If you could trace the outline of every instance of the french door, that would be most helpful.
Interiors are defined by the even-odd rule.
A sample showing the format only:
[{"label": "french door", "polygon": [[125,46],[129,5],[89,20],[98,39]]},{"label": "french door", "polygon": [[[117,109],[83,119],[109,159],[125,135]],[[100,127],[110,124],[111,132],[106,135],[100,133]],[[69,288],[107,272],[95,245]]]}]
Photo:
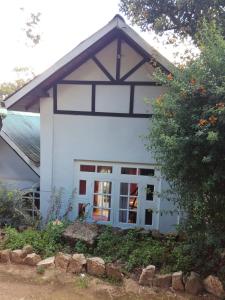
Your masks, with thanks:
[{"label": "french door", "polygon": [[158,229],[159,209],[159,196],[161,181],[158,171],[148,166],[144,167],[136,165],[111,163],[79,161],[75,163],[75,196],[73,205],[75,217],[79,217],[84,216],[89,222],[95,222],[128,228],[137,226]]}]

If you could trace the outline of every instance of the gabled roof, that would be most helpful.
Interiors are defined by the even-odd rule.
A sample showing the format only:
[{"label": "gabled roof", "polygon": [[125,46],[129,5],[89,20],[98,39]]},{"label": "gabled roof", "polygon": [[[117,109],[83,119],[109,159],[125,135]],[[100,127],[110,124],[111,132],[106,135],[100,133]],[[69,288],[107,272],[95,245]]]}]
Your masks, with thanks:
[{"label": "gabled roof", "polygon": [[3,126],[0,135],[6,142],[30,167],[32,169],[39,175],[40,155],[40,118],[38,114],[29,113],[25,113],[15,112],[9,111],[7,117],[3,121]]},{"label": "gabled roof", "polygon": [[82,42],[70,52],[57,62],[55,64],[15,93],[10,96],[5,100],[6,108],[14,110],[20,110],[24,111],[29,109],[40,97],[47,96],[46,92],[56,81],[61,79],[66,76],[85,61],[92,53],[95,53],[101,49],[108,42],[120,34],[136,44],[144,54],[149,55],[154,59],[164,68],[169,71],[173,71],[173,65],[163,56],[151,46],[130,27],[126,24],[124,20],[120,15],[116,15],[109,23],[87,39]]}]

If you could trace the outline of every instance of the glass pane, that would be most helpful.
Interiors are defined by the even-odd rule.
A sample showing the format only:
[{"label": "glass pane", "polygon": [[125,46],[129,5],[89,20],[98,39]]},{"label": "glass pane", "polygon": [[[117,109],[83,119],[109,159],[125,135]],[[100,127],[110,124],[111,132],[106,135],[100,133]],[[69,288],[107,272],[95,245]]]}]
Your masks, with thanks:
[{"label": "glass pane", "polygon": [[150,209],[146,209],[145,212],[145,225],[152,225],[152,210]]},{"label": "glass pane", "polygon": [[154,189],[154,185],[147,185],[146,194],[146,200],[153,200]]},{"label": "glass pane", "polygon": [[150,169],[142,168],[140,169],[139,170],[139,175],[144,176],[154,176],[154,169]]},{"label": "glass pane", "polygon": [[136,168],[132,168],[122,167],[121,170],[121,174],[132,175],[136,175],[137,173],[137,169]]},{"label": "glass pane", "polygon": [[126,210],[122,211],[124,210],[120,210],[119,213],[119,222],[126,223],[127,223],[127,211]]},{"label": "glass pane", "polygon": [[131,183],[130,186],[130,195],[133,196],[137,196],[138,194],[138,185],[135,183]]},{"label": "glass pane", "polygon": [[129,209],[137,209],[138,201],[139,200],[135,197],[131,197],[129,200]]},{"label": "glass pane", "polygon": [[127,209],[127,205],[128,199],[127,197],[120,197],[120,208],[125,209]]},{"label": "glass pane", "polygon": [[95,165],[80,165],[80,171],[85,172],[95,172]]},{"label": "glass pane", "polygon": [[128,183],[120,183],[120,195],[128,195]]},{"label": "glass pane", "polygon": [[108,210],[104,210],[97,208],[93,208],[93,215],[92,213],[93,220],[98,221],[109,221],[110,219],[110,211]]},{"label": "glass pane", "polygon": [[86,216],[85,215],[85,204],[81,203],[79,203],[78,206],[78,214],[79,218]]},{"label": "glass pane", "polygon": [[103,196],[103,201],[102,206],[105,208],[110,208],[111,206],[111,196]]},{"label": "glass pane", "polygon": [[80,180],[79,183],[79,195],[86,195],[86,180]]},{"label": "glass pane", "polygon": [[135,211],[129,211],[129,218],[128,223],[136,223],[137,216],[137,212]]},{"label": "glass pane", "polygon": [[111,182],[105,181],[95,181],[94,186],[94,193],[98,193],[111,194]]},{"label": "glass pane", "polygon": [[101,195],[94,195],[94,197],[93,206],[102,207],[103,200],[103,196]]},{"label": "glass pane", "polygon": [[97,166],[97,172],[100,173],[112,173],[112,167],[110,166]]}]

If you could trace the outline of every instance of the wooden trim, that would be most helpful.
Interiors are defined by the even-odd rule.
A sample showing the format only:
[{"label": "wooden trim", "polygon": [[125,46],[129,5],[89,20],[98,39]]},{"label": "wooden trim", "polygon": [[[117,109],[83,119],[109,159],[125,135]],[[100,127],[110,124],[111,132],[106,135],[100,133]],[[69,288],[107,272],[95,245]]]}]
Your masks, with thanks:
[{"label": "wooden trim", "polygon": [[56,113],[57,111],[57,85],[54,85],[53,88],[53,112]]},{"label": "wooden trim", "polygon": [[134,90],[135,86],[132,84],[130,87],[130,102],[129,113],[132,117],[133,113],[134,99]]},{"label": "wooden trim", "polygon": [[106,76],[107,77],[108,77],[110,81],[114,81],[115,80],[112,76],[107,70],[101,62],[94,56],[92,57],[94,58],[92,58],[95,63]]},{"label": "wooden trim", "polygon": [[130,76],[144,64],[149,61],[148,59],[144,58],[139,62],[139,63],[135,65],[132,69],[125,74],[121,79],[123,81],[125,80]]},{"label": "wooden trim", "polygon": [[148,118],[152,117],[152,114],[142,114],[118,113],[103,112],[81,111],[73,111],[61,110],[57,110],[56,109],[55,114],[74,115],[78,115],[93,116],[97,116],[114,117],[120,117],[137,118]]},{"label": "wooden trim", "polygon": [[116,80],[119,80],[120,79],[120,75],[121,61],[121,40],[122,39],[118,38],[117,47],[116,62]]},{"label": "wooden trim", "polygon": [[114,80],[113,82],[111,81],[90,81],[72,80],[62,80],[57,83],[59,84],[66,84],[91,85],[93,84],[98,85],[134,85],[132,84],[139,86],[160,86],[162,85],[157,82],[151,81],[128,81]]},{"label": "wooden trim", "polygon": [[94,114],[95,110],[95,104],[96,90],[96,86],[94,83],[92,86],[92,101],[91,99],[92,107],[92,111]]}]

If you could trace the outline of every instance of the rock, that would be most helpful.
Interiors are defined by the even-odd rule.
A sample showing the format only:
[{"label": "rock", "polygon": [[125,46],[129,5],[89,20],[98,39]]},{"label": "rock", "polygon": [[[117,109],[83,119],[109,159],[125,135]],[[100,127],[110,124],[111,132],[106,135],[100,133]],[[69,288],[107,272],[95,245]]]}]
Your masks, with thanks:
[{"label": "rock", "polygon": [[224,291],[222,282],[220,281],[218,277],[211,275],[209,275],[203,282],[204,287],[206,291],[220,298],[223,298],[225,296],[225,292]]},{"label": "rock", "polygon": [[154,279],[153,280],[153,286],[157,286],[156,287],[168,289],[170,286],[171,288],[172,282],[172,275],[170,274],[165,274],[163,275],[156,275]]},{"label": "rock", "polygon": [[67,271],[67,269],[71,259],[71,255],[62,253],[63,252],[60,252],[56,255],[55,260],[55,266],[58,268],[60,268],[64,270],[65,271]]},{"label": "rock", "polygon": [[184,291],[183,275],[183,273],[181,270],[180,272],[176,272],[172,274],[172,288],[177,291]]},{"label": "rock", "polygon": [[30,245],[25,245],[23,248],[24,253],[27,255],[28,254],[32,254],[33,252],[33,247]]},{"label": "rock", "polygon": [[162,235],[159,230],[157,230],[153,229],[151,232],[153,238],[159,239],[163,236]]},{"label": "rock", "polygon": [[91,258],[87,258],[87,273],[91,274],[89,275],[99,276],[103,276],[105,273],[105,263],[103,259],[98,257],[93,257]]},{"label": "rock", "polygon": [[10,255],[11,251],[10,249],[7,249],[0,251],[0,262],[3,263],[10,263]]},{"label": "rock", "polygon": [[73,243],[78,242],[76,241],[81,240],[91,245],[93,244],[97,236],[98,236],[99,228],[96,224],[89,224],[85,222],[83,222],[75,221],[74,223],[68,226],[65,230],[63,234],[63,237],[67,240]]},{"label": "rock", "polygon": [[107,276],[116,280],[121,281],[123,278],[123,273],[122,275],[121,270],[119,266],[115,264],[111,263],[107,263],[109,264],[106,264],[106,274]]},{"label": "rock", "polygon": [[196,272],[191,272],[190,276],[187,277],[185,284],[185,291],[193,295],[196,295],[203,291],[203,287],[201,279],[199,274],[195,273]]},{"label": "rock", "polygon": [[69,263],[69,265],[67,271],[72,273],[76,273],[77,274],[85,271],[85,269],[87,262],[85,256],[82,254],[74,254],[71,259]]},{"label": "rock", "polygon": [[55,267],[55,262],[54,264],[55,260],[55,257],[51,257],[44,259],[37,263],[37,267],[43,267],[45,269]]},{"label": "rock", "polygon": [[35,266],[41,261],[41,257],[35,253],[30,253],[32,254],[29,254],[25,257],[23,261],[25,265],[26,264],[31,266]]},{"label": "rock", "polygon": [[24,257],[25,259],[26,254],[23,250],[19,249],[17,250],[15,250],[11,251],[10,255],[10,259],[12,263],[18,264],[22,264],[23,262]]},{"label": "rock", "polygon": [[154,265],[150,265],[148,266],[142,270],[142,272],[139,279],[139,284],[142,285],[146,285],[151,287],[153,283],[153,278],[155,274],[155,267]]}]

